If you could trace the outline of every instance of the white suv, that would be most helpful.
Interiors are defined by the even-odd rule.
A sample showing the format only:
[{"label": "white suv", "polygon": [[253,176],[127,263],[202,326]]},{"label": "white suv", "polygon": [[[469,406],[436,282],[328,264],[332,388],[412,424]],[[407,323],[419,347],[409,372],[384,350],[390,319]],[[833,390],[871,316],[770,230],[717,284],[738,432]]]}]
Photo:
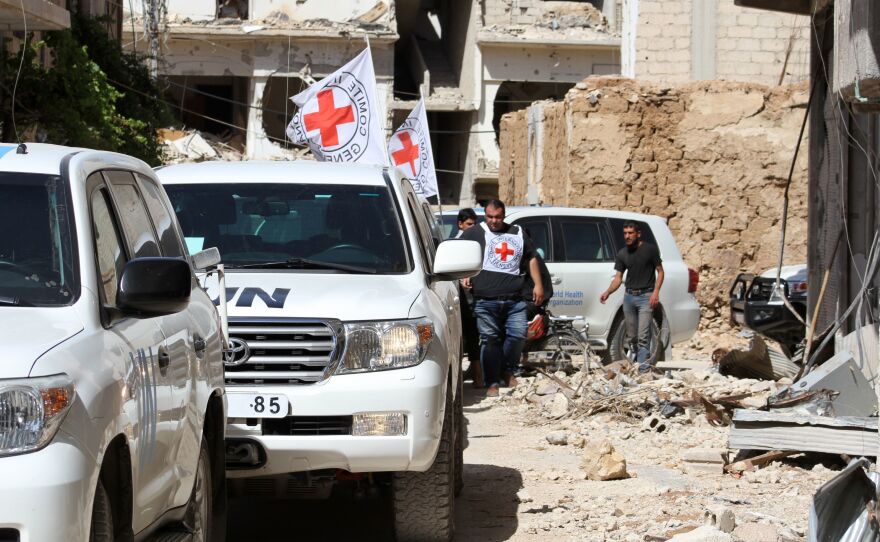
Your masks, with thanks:
[{"label": "white suv", "polygon": [[171,207],[152,170],[143,162],[120,154],[37,144],[0,146],[0,331],[4,352],[0,375],[0,540],[37,542],[139,540],[158,530],[195,534],[195,540],[222,540],[225,528],[223,359],[219,315],[195,279]]},{"label": "white suv", "polygon": [[[546,263],[551,275],[554,291],[549,307],[555,315],[583,316],[588,325],[588,337],[594,349],[598,351],[606,362],[630,357],[622,308],[624,287],[611,295],[604,305],[599,302],[600,295],[607,288],[615,274],[614,265],[615,254],[624,246],[622,232],[623,224],[630,220],[639,223],[643,239],[658,246],[663,262],[665,280],[660,292],[660,306],[655,310],[654,337],[660,337],[651,347],[653,355],[660,359],[669,354],[672,345],[689,340],[698,328],[700,312],[695,296],[699,275],[685,264],[665,220],[657,216],[611,210],[537,206],[533,207],[507,207],[506,222],[522,226],[532,239]],[[456,211],[444,211],[441,219],[449,232],[454,227]]]},{"label": "white suv", "polygon": [[210,162],[169,166],[158,171],[192,249],[219,247],[225,266],[231,344],[226,369],[229,422],[227,434],[229,487],[235,495],[284,497],[328,495],[336,481],[357,481],[361,488],[392,489],[395,529],[398,540],[449,540],[453,531],[453,493],[460,485],[464,431],[461,394],[460,347],[461,329],[457,279],[475,274],[481,267],[481,253],[477,242],[438,243],[432,217],[407,181],[379,167],[303,161],[299,162]]}]

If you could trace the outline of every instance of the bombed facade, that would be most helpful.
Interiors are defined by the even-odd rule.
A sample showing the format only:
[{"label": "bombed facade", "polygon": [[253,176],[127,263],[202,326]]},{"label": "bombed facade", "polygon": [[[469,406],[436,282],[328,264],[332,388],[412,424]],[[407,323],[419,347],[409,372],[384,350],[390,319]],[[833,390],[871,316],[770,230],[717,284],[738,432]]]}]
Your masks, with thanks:
[{"label": "bombed facade", "polygon": [[[500,118],[507,113],[523,109],[537,99],[562,99],[575,84],[590,75],[623,74],[660,82],[715,78],[771,83],[783,72],[788,83],[805,78],[806,20],[792,16],[755,25],[751,18],[757,10],[732,9],[714,0],[693,8],[690,1],[663,2],[648,0],[638,3],[620,0],[560,1],[530,0],[348,0],[330,3],[317,0],[168,0],[167,4],[136,7],[123,26],[126,46],[155,58],[153,69],[166,86],[165,98],[176,113],[182,127],[213,135],[248,158],[276,159],[304,153],[285,137],[285,128],[295,110],[289,98],[353,58],[370,41],[378,86],[377,112],[383,113],[387,132],[402,121],[421,97],[425,98],[442,203],[469,205],[498,195]],[[785,28],[770,36],[764,27]],[[739,65],[755,66],[748,74]]]}]

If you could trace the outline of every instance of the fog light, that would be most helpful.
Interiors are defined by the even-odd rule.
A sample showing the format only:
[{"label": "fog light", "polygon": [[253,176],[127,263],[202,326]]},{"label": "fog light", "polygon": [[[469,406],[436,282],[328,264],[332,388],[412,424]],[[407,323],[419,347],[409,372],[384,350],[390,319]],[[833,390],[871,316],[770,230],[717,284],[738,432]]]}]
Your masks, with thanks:
[{"label": "fog light", "polygon": [[400,412],[392,412],[388,413],[360,413],[353,416],[352,436],[399,436],[406,435],[407,430],[406,415]]}]

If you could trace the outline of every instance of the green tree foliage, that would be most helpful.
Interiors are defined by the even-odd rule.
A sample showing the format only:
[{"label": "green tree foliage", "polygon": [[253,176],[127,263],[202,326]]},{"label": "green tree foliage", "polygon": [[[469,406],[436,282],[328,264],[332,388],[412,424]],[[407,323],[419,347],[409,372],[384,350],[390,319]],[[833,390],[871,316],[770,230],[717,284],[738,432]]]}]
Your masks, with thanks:
[{"label": "green tree foliage", "polygon": [[[116,151],[138,157],[152,165],[161,163],[161,151],[156,140],[156,129],[169,123],[172,118],[164,102],[154,99],[162,94],[137,55],[122,51],[118,42],[109,38],[100,20],[74,16],[71,29],[48,32],[43,40],[28,43],[23,62],[19,51],[8,53],[2,61],[2,135],[4,141],[16,141],[16,134],[35,127],[44,135],[46,142]],[[20,62],[22,66],[15,97],[15,130],[13,126],[12,92]],[[50,59],[43,67],[39,61],[40,57]]]}]

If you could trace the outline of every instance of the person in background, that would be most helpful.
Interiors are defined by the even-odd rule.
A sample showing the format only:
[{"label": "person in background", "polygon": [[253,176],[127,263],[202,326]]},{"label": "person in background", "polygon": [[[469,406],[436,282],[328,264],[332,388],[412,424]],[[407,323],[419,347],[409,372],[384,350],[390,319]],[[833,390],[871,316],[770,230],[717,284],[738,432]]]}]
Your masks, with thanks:
[{"label": "person in background", "polygon": [[620,250],[616,256],[614,268],[616,273],[610,285],[601,295],[599,300],[603,305],[610,295],[619,288],[623,280],[623,273],[627,272],[623,305],[628,337],[632,342],[632,351],[636,353],[634,359],[640,373],[650,372],[657,359],[650,359],[651,331],[651,322],[653,311],[659,303],[659,293],[665,277],[659,250],[656,246],[641,239],[641,232],[639,224],[633,221],[627,221],[623,226],[625,247]]},{"label": "person in background", "polygon": [[459,211],[457,217],[457,225],[458,229],[453,238],[458,238],[462,235],[464,231],[475,225],[477,220],[477,216],[475,212],[472,208],[464,208]]},{"label": "person in background", "polygon": [[477,241],[483,250],[483,263],[481,272],[470,279],[465,279],[465,286],[472,285],[475,299],[475,310],[481,345],[481,363],[488,396],[497,396],[501,385],[515,385],[514,374],[507,373],[507,382],[502,382],[502,372],[518,364],[526,338],[527,326],[526,312],[527,304],[523,299],[522,291],[525,274],[530,274],[535,285],[532,294],[532,300],[537,306],[544,302],[544,291],[535,249],[532,242],[519,226],[505,223],[505,204],[498,200],[490,200],[485,208],[485,222],[464,232],[459,239]]}]

